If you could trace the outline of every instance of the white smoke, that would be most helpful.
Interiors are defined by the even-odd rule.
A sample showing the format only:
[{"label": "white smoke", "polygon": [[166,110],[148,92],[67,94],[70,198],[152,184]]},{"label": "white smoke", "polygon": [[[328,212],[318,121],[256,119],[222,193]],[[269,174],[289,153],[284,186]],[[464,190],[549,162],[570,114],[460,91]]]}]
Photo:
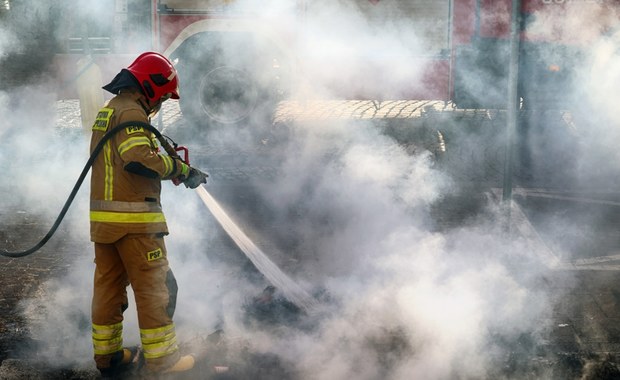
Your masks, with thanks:
[{"label": "white smoke", "polygon": [[[297,365],[303,379],[324,379],[354,376],[365,379],[382,378],[401,379],[422,376],[437,379],[455,377],[483,377],[501,359],[502,349],[494,340],[499,338],[514,339],[524,333],[539,334],[538,320],[548,312],[545,293],[534,290],[534,277],[545,270],[536,255],[518,241],[508,240],[502,231],[487,224],[444,235],[433,233],[428,226],[428,206],[450,188],[451,181],[431,167],[427,156],[412,157],[370,125],[350,125],[346,128],[331,124],[329,129],[310,123],[292,144],[290,154],[284,152],[281,176],[274,182],[262,182],[261,191],[272,207],[285,214],[296,207],[301,215],[287,222],[295,224],[291,229],[302,236],[297,259],[301,262],[296,275],[319,287],[325,287],[338,302],[338,307],[310,334],[268,338],[250,331],[239,332],[243,336],[250,335],[259,347],[268,347]],[[519,267],[515,263],[522,260],[528,264]]]},{"label": "white smoke", "polygon": [[[307,287],[326,291],[331,298],[312,320],[313,329],[301,330],[286,325],[274,332],[244,325],[243,302],[261,290],[243,269],[208,258],[239,254],[221,243],[217,225],[192,191],[165,185],[162,198],[171,233],[166,241],[172,267],[179,284],[179,300],[175,320],[181,339],[208,332],[221,325],[229,336],[244,338],[257,351],[272,352],[293,364],[301,379],[333,379],[484,378],[500,372],[512,345],[523,334],[543,343],[551,310],[550,296],[538,281],[548,270],[538,252],[521,239],[507,236],[498,225],[499,211],[492,206],[467,226],[441,234],[433,224],[432,205],[459,189],[459,183],[433,164],[430,152],[412,156],[392,138],[382,133],[377,122],[338,123],[318,121],[290,124],[289,139],[276,144],[268,163],[276,168],[277,177],[254,181],[244,189],[236,189],[239,200],[252,191],[271,213],[261,226],[240,220],[253,236],[261,238],[285,253],[272,251],[286,270]],[[383,76],[374,79],[386,85],[382,97],[398,96],[407,84],[403,79],[419,78],[424,69],[416,64],[415,55],[424,53],[424,44],[415,37],[424,32],[402,20],[371,23],[352,2],[323,2],[307,16],[303,37],[309,52],[301,72],[308,80],[291,95],[301,99],[334,95],[332,84],[358,86],[350,80],[367,68],[360,64],[370,57]],[[45,89],[35,88],[0,95],[0,112],[12,115],[0,125],[0,166],[10,169],[7,178],[19,178],[19,190],[2,199],[2,207],[20,204],[49,218],[55,216],[85,161],[88,141],[81,133],[59,134],[53,126],[54,101]],[[37,297],[22,304],[34,335],[46,344],[39,354],[46,359],[88,362],[90,358],[89,304],[92,287],[92,249],[88,235],[86,182],[68,216],[66,234],[84,243],[70,249],[82,250],[65,276],[44,283]],[[615,97],[607,97],[615,71],[593,70],[587,91],[602,104],[601,113],[614,109]],[[237,148],[253,141],[253,133],[234,130],[207,133],[208,143]],[[617,67],[611,41],[595,45],[594,66]],[[138,340],[134,301],[126,313],[125,338],[128,345]],[[331,54],[335,57],[329,71],[318,71],[313,62]],[[285,231],[271,231],[291,244],[287,247],[277,247],[275,236],[260,236],[272,226]],[[226,203],[233,216],[244,215],[243,207],[252,202]],[[209,180],[216,196],[234,198],[214,179]],[[176,132],[198,147],[199,138],[180,128]],[[588,149],[609,148],[601,140],[587,139]],[[397,2],[382,0],[376,7],[394,7],[390,15],[398,12]],[[3,33],[0,37],[0,52],[11,43]],[[281,15],[282,8],[261,7],[264,12]],[[22,94],[28,101],[13,101],[13,94]],[[381,59],[397,52],[400,59]],[[616,135],[616,128],[605,133]]]},{"label": "white smoke", "polygon": [[0,29],[1,33],[2,32],[0,36],[0,54],[1,52],[0,58],[4,58],[8,53],[10,51],[11,47],[10,43],[14,40],[14,36],[13,36],[11,31],[3,29]]},{"label": "white smoke", "polygon": [[560,41],[566,43],[586,46],[595,41],[617,23],[617,11],[613,6],[613,1],[574,1],[569,4],[546,4],[534,13],[535,17],[533,22],[527,26],[528,33],[532,38],[544,41]]},{"label": "white smoke", "polygon": [[[610,112],[618,98],[618,92],[611,86],[618,74],[619,64],[617,54],[617,44],[618,10],[614,2],[608,1],[590,2],[584,1],[561,5],[549,3],[536,13],[533,22],[527,27],[532,39],[557,41],[581,50],[580,56],[575,60],[577,79],[573,90],[570,114],[563,115],[568,121],[566,130],[547,130],[541,139],[552,142],[561,149],[573,151],[571,161],[577,162],[571,175],[577,180],[577,186],[588,188],[595,186],[612,187],[617,168],[612,157],[617,156],[617,149],[610,143],[617,134],[615,113]],[[579,143],[569,147],[561,147],[567,136]],[[550,123],[551,120],[542,118],[542,123]],[[562,66],[568,62],[558,62]]]}]

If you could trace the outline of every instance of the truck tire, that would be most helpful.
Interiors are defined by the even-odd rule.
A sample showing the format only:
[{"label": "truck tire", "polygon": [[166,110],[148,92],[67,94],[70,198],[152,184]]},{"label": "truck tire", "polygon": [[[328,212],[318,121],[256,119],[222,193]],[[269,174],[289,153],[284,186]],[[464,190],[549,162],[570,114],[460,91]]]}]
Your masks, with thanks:
[{"label": "truck tire", "polygon": [[272,73],[273,65],[268,64],[269,54],[261,52],[248,33],[226,33],[204,32],[189,38],[173,55],[179,58],[178,68],[180,84],[180,104],[182,115],[201,128],[226,127],[238,127],[249,124],[256,120],[264,120],[264,116],[271,116],[276,103],[275,96],[277,92],[275,79],[276,73]]},{"label": "truck tire", "polygon": [[259,91],[250,74],[245,70],[231,66],[219,66],[198,75],[195,81],[188,83],[185,87],[185,93],[180,102],[182,113],[194,121],[206,123],[210,125],[234,125],[248,118],[255,109],[259,101]]}]

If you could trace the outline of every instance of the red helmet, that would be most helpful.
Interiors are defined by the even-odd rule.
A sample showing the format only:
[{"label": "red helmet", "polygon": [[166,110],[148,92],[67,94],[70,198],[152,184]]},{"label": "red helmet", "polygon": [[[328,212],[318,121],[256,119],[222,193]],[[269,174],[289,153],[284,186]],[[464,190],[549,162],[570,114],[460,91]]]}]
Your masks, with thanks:
[{"label": "red helmet", "polygon": [[174,99],[179,99],[178,82],[178,76],[176,71],[171,62],[164,56],[155,52],[145,52],[136,58],[135,60],[127,69],[139,82],[145,94],[151,99],[157,101],[163,97],[170,97]]}]

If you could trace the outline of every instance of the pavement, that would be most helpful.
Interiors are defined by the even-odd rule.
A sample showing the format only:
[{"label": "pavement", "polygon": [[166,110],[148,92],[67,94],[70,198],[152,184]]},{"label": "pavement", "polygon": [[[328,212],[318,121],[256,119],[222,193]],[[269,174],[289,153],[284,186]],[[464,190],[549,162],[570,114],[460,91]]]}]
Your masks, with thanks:
[{"label": "pavement", "polygon": [[[534,344],[531,338],[524,335],[514,346],[503,370],[503,378],[600,379],[620,379],[620,248],[620,213],[615,212],[618,205],[615,194],[560,190],[559,186],[544,186],[550,179],[562,177],[562,173],[547,173],[543,167],[533,179],[516,172],[512,233],[519,233],[547,250],[551,269],[538,285],[553,295],[553,312],[548,323],[551,328],[545,344]],[[0,275],[0,378],[96,378],[91,367],[66,369],[45,372],[30,358],[24,358],[20,347],[37,339],[29,334],[27,323],[20,313],[20,301],[36,295],[41,284],[51,278],[65,276],[75,258],[83,253],[84,242],[71,236],[62,226],[57,237],[53,239],[35,255],[17,259],[2,258]],[[378,124],[414,154],[417,148],[410,140],[421,137],[410,130],[425,130],[422,137],[444,165],[458,172],[465,149],[454,144],[460,132],[448,131],[448,118],[469,118],[476,125],[490,128],[503,122],[502,116],[478,111],[458,111],[441,102],[373,102],[324,103],[282,105],[276,121],[283,124],[296,120],[337,119],[341,118],[378,120]],[[432,206],[432,214],[439,232],[457,229],[480,212],[479,206],[491,195],[500,205],[502,166],[501,149],[483,148],[471,158],[480,161],[476,172],[463,179],[463,191],[444,198]],[[269,134],[240,155],[229,152],[216,142],[206,143],[192,153],[196,162],[224,155],[236,157],[228,165],[209,167],[212,178],[221,184],[219,190],[223,200],[234,195],[226,184],[240,184],[252,177],[275,175],[274,169],[255,158],[269,146]],[[0,208],[0,241],[8,249],[18,249],[14,242],[22,237],[32,242],[45,233],[50,221],[44,216],[30,214],[25,207]],[[579,247],[564,247],[550,226],[547,216],[559,214],[572,220],[578,229],[579,223],[596,223]],[[77,101],[59,101],[57,123],[74,130],[80,130]],[[183,122],[179,107],[168,105],[162,110],[163,124],[167,126]],[[449,154],[442,152],[441,143],[447,143],[448,149],[457,148]],[[558,124],[565,122],[561,115],[557,115]],[[540,177],[545,177],[546,183],[536,182]]]}]

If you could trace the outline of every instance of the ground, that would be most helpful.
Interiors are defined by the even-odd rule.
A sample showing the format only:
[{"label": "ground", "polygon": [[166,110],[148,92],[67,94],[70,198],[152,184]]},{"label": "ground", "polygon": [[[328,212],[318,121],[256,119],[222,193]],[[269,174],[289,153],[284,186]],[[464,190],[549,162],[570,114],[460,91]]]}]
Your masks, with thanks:
[{"label": "ground", "polygon": [[[620,239],[616,229],[620,221],[614,212],[604,212],[616,205],[612,196],[579,192],[559,191],[557,186],[544,187],[536,181],[543,177],[557,185],[561,182],[562,173],[546,172],[544,166],[526,173],[517,168],[514,195],[516,207],[510,216],[522,226],[511,231],[550,247],[562,245],[561,241],[554,241],[546,216],[561,212],[577,224],[593,222],[586,216],[597,215],[595,233],[574,250],[574,257],[557,260],[548,275],[540,279],[539,286],[553,295],[552,330],[545,345],[536,344],[525,333],[515,342],[508,342],[510,352],[498,374],[497,378],[532,378],[575,379],[620,379],[620,282],[617,249]],[[249,223],[260,222],[261,209],[260,198],[235,192],[251,178],[276,176],[274,169],[260,160],[286,129],[286,123],[311,120],[349,117],[358,120],[375,119],[384,132],[394,138],[412,154],[420,153],[421,145],[433,152],[438,165],[458,173],[466,147],[457,142],[462,131],[452,131],[448,121],[457,118],[467,119],[477,128],[473,133],[482,136],[487,128],[503,124],[503,116],[479,111],[457,111],[439,102],[365,102],[325,103],[302,107],[298,104],[284,104],[277,115],[275,126],[259,138],[248,142],[241,151],[232,151],[215,143],[208,143],[191,152],[193,162],[218,162],[209,168],[211,190],[223,203],[240,201],[254,205],[246,210]],[[83,255],[84,242],[72,236],[62,225],[54,238],[35,254],[24,258],[3,258],[0,270],[0,377],[9,379],[26,378],[96,378],[91,363],[84,363],[83,368],[43,369],[35,359],[22,356],[21,346],[37,341],[30,334],[18,308],[19,301],[35,295],[40,285],[50,278],[61,277],[70,269],[70,262],[78,255]],[[481,205],[487,197],[495,197],[497,204],[501,203],[502,150],[492,140],[469,157],[480,162],[476,171],[463,178],[463,190],[445,197],[433,204],[431,213],[436,231],[455,230],[479,214]],[[0,207],[0,241],[6,250],[21,249],[45,234],[50,221],[30,212],[28,206]],[[293,377],[276,358],[259,356],[237,349],[238,378],[256,378],[269,379]],[[286,311],[293,318],[283,322],[289,323],[296,318],[299,311],[285,301],[268,299],[266,303],[251,304],[248,313],[258,318],[268,318],[275,308]],[[79,109],[75,101],[59,101],[57,123],[74,131],[79,130]],[[177,106],[166,106],[163,111],[163,124],[172,127],[184,122]],[[206,370],[199,378],[225,378],[220,374]],[[559,128],[564,128],[565,119],[559,111],[555,120]],[[241,254],[235,258],[241,266],[250,266]],[[391,347],[399,343],[398,338],[381,343]],[[263,222],[262,228],[268,231],[275,227]],[[558,259],[550,248],[549,253],[551,261]]]}]

